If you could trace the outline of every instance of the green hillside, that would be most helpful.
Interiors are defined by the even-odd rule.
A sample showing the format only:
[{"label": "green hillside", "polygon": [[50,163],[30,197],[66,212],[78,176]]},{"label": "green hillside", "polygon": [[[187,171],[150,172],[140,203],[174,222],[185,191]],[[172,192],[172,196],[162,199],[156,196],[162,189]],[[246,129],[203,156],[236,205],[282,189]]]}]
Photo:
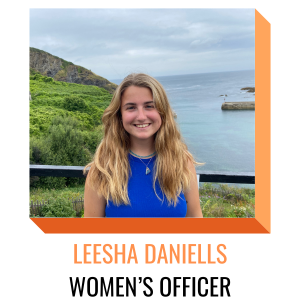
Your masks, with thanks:
[{"label": "green hillside", "polygon": [[[97,146],[102,138],[102,128],[101,119],[104,111],[111,101],[112,95],[105,89],[90,85],[85,85],[55,81],[50,77],[43,76],[39,74],[30,76],[30,91],[32,100],[30,102],[30,164],[58,165],[73,165],[82,166],[87,164],[92,158]],[[64,186],[68,183],[65,178],[39,178],[34,183],[34,179],[31,180],[33,185],[50,186]]]}]

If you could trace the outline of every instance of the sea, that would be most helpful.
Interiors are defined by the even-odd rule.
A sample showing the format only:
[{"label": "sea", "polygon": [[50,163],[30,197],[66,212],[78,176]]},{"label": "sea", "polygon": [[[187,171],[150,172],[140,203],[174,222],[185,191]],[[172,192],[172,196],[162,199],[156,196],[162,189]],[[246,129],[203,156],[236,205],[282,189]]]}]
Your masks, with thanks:
[{"label": "sea", "polygon": [[[198,173],[202,170],[208,171],[231,172],[255,172],[255,110],[222,110],[221,106],[224,101],[229,102],[255,101],[255,93],[250,93],[241,89],[245,87],[255,87],[255,70],[207,73],[155,77],[163,86],[166,91],[170,103],[177,116],[177,122],[184,140],[196,161],[206,163],[202,166],[197,168]],[[121,83],[122,79],[110,80],[117,84]]]}]

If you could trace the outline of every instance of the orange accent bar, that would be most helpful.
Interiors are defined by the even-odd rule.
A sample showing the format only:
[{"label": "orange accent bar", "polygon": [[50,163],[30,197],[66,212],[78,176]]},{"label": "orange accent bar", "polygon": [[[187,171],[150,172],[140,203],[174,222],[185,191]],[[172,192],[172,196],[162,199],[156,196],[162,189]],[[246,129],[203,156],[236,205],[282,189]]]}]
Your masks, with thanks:
[{"label": "orange accent bar", "polygon": [[265,229],[270,233],[271,228],[270,221],[270,166],[270,99],[270,72],[271,68],[270,61],[270,24],[256,9],[255,14],[255,84],[256,96],[255,119],[256,117],[255,126],[255,183],[256,181],[255,190],[256,199],[255,214],[256,218]]},{"label": "orange accent bar", "polygon": [[155,219],[149,218],[69,218],[30,218],[44,233],[73,233],[77,234],[88,233],[168,233],[269,233],[256,219],[248,218],[239,219],[235,218],[222,218],[218,219],[214,218],[205,218],[201,219],[195,218],[185,218],[181,219],[171,218],[157,218]]}]

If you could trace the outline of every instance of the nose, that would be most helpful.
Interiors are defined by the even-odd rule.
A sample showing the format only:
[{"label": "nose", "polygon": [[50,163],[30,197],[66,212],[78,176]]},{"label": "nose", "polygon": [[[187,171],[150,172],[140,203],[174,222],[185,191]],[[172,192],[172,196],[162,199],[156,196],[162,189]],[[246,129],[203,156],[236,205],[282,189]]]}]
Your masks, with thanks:
[{"label": "nose", "polygon": [[146,118],[145,112],[143,108],[139,108],[138,110],[138,114],[137,119],[139,121],[144,121]]}]

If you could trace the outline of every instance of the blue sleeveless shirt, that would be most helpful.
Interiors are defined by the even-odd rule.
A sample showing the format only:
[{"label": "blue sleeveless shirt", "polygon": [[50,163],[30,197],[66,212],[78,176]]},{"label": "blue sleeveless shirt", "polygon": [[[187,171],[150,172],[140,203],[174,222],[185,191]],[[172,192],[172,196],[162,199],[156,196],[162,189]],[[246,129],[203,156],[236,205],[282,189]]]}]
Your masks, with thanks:
[{"label": "blue sleeveless shirt", "polygon": [[[187,204],[183,193],[180,194],[176,206],[170,205],[166,197],[162,192],[157,179],[155,186],[156,192],[161,199],[157,198],[153,188],[155,156],[151,159],[140,159],[129,154],[128,157],[131,169],[131,175],[128,182],[128,194],[130,201],[130,205],[122,205],[118,206],[114,205],[112,201],[109,201],[105,210],[106,217],[139,217],[143,218],[152,217],[185,217],[187,210]],[[146,174],[146,164],[151,171],[147,176]]]}]

